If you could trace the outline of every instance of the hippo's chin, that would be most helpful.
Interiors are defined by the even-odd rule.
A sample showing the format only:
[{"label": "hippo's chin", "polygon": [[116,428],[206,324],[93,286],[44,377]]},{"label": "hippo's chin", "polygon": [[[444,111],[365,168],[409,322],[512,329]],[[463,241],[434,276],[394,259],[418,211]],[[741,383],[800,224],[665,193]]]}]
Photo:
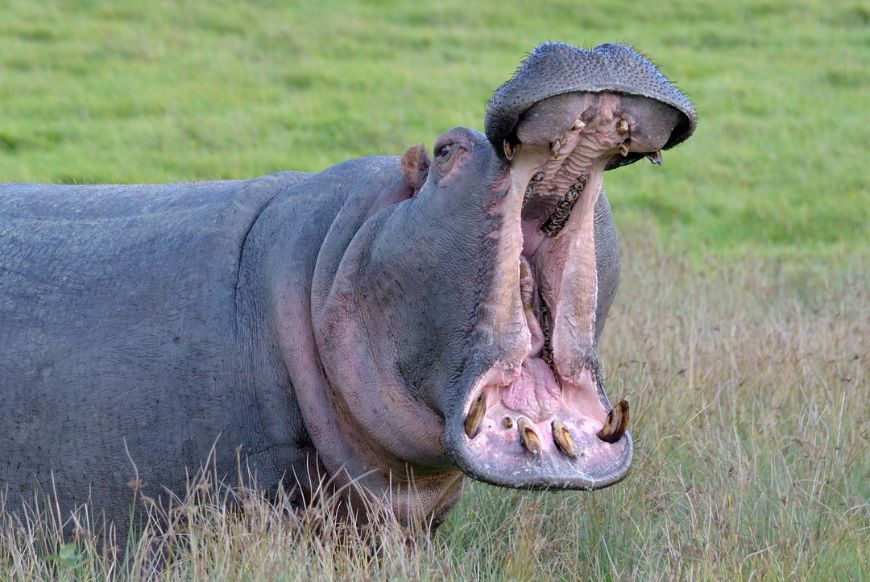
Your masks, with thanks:
[{"label": "hippo's chin", "polygon": [[563,379],[559,387],[548,365],[534,359],[523,363],[519,373],[509,374],[503,365],[494,367],[471,387],[461,413],[447,422],[447,445],[458,467],[473,478],[500,486],[537,489],[599,489],[618,482],[627,475],[632,461],[633,446],[630,434],[626,432],[628,409],[624,401],[611,408],[601,387],[595,361],[583,365],[573,380]]}]

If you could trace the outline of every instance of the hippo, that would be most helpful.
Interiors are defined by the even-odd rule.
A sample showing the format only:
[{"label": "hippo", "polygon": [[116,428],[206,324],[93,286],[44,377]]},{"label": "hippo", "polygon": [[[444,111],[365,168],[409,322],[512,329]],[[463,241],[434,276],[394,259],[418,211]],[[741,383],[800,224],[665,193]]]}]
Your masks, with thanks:
[{"label": "hippo", "polygon": [[63,515],[88,502],[111,523],[127,523],[133,491],[159,500],[184,493],[187,476],[205,466],[219,479],[243,479],[262,492],[292,491],[301,505],[326,482],[333,490],[358,490],[385,500],[401,521],[439,523],[457,500],[466,477],[510,488],[595,490],[623,480],[633,458],[628,403],[608,401],[597,347],[619,280],[619,251],[614,219],[602,186],[604,173],[644,158],[660,165],[663,151],[688,139],[698,122],[693,105],[650,61],[628,46],[607,43],[588,50],[551,42],[534,49],[486,106],[485,133],[457,127],[436,138],[431,153],[416,145],[401,155],[350,160],[316,173],[282,172],[252,179],[158,185],[60,185],[8,184],[0,186],[0,485],[7,511],[18,512],[38,491],[50,495]]}]

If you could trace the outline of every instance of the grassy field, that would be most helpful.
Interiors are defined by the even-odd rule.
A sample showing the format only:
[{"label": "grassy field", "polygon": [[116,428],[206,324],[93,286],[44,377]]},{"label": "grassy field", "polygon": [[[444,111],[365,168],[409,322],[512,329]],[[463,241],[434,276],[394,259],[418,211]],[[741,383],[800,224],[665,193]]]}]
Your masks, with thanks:
[{"label": "grassy field", "polygon": [[[388,520],[374,552],[353,534],[331,535],[328,506],[289,523],[279,508],[250,501],[247,513],[228,515],[222,506],[199,505],[185,545],[176,531],[145,537],[130,555],[135,577],[153,573],[147,556],[156,546],[174,548],[159,577],[188,579],[295,578],[311,573],[325,579],[533,579],[870,579],[870,438],[867,334],[870,329],[870,174],[863,161],[870,144],[870,11],[865,3],[772,0],[751,2],[540,2],[533,9],[500,2],[177,2],[0,0],[0,181],[87,182],[149,182],[248,177],[282,169],[318,170],[353,156],[400,152],[458,125],[481,128],[486,100],[532,46],[551,39],[590,47],[605,41],[628,42],[648,54],[693,99],[701,118],[696,136],[666,156],[662,169],[642,163],[608,174],[607,185],[625,247],[623,280],[601,347],[610,396],[629,398],[637,444],[635,469],[623,484],[594,494],[517,492],[474,484],[435,539],[408,555],[403,532]],[[0,530],[0,578],[102,577],[113,567],[87,539],[71,545],[53,535],[50,520],[24,527],[6,520]]]},{"label": "grassy field", "polygon": [[701,118],[697,134],[686,146],[667,154],[661,170],[639,164],[608,177],[620,223],[627,225],[648,219],[668,238],[677,238],[679,249],[792,249],[796,252],[862,245],[870,222],[870,175],[863,162],[870,143],[868,97],[870,62],[870,12],[863,1],[783,0],[724,3],[711,0],[661,3],[546,1],[532,10],[502,2],[312,2],[181,2],[0,0],[0,181],[129,182],[248,177],[281,169],[318,170],[348,158],[381,153],[399,154],[415,142],[430,145],[439,134],[456,125],[482,128],[485,102],[531,47],[548,39],[589,46],[608,41],[629,42],[653,57],[695,102]]}]

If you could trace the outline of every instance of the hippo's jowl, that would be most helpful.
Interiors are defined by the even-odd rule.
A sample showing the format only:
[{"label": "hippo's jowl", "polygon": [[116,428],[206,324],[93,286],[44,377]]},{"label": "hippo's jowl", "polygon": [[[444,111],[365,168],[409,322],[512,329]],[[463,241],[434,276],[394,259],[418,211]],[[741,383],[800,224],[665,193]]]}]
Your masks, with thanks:
[{"label": "hippo's jowl", "polygon": [[596,345],[618,284],[619,258],[615,226],[602,187],[603,172],[646,157],[661,164],[661,151],[684,141],[695,129],[696,115],[689,101],[648,61],[626,46],[603,44],[590,52],[557,43],[539,46],[489,102],[485,135],[459,127],[436,139],[431,162],[422,147],[411,147],[402,158],[376,157],[346,162],[316,174],[282,173],[250,180],[147,186],[0,185],[0,483],[12,511],[37,488],[56,495],[64,511],[89,500],[114,521],[128,516],[133,461],[149,496],[183,491],[186,471],[198,468],[212,451],[218,476],[235,476],[238,454],[260,488],[297,487],[302,494],[323,475],[336,487],[351,480],[390,500],[401,518],[440,517],[457,499],[463,475],[509,487],[595,489],[623,479],[633,458],[626,402],[611,407],[604,392]]}]

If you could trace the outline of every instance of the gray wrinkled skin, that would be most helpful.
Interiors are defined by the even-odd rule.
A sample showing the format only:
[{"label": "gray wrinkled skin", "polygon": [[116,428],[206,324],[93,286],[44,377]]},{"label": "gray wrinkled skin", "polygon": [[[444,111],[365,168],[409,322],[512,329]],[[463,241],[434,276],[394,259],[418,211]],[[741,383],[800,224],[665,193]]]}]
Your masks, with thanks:
[{"label": "gray wrinkled skin", "polygon": [[[299,215],[299,235],[326,231],[330,211],[339,204],[336,196],[322,196],[318,208],[291,189],[304,175],[289,173],[245,181],[153,186],[0,186],[0,484],[8,494],[7,509],[16,509],[20,496],[32,500],[32,490],[56,491],[65,512],[90,498],[113,519],[123,523],[134,495],[126,485],[133,478],[135,462],[147,496],[165,496],[164,487],[182,495],[186,468],[194,472],[207,460],[211,446],[217,442],[217,468],[220,475],[235,475],[234,447],[238,447],[265,489],[273,489],[286,472],[304,464],[311,447],[285,370],[276,364],[275,348],[268,338],[269,320],[259,321],[258,297],[243,283],[248,271],[240,260],[248,232],[272,200],[279,196]],[[312,261],[316,246],[299,245],[295,261]]]}]

